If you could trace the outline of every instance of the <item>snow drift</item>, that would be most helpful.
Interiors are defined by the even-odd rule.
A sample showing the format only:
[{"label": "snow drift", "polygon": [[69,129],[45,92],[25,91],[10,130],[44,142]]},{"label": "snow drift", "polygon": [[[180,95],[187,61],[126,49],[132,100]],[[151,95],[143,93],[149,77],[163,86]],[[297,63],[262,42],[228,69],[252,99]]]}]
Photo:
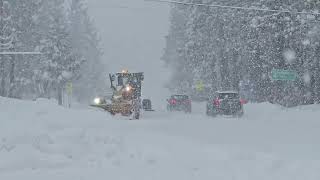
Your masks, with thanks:
[{"label": "snow drift", "polygon": [[204,115],[204,104],[194,104],[195,112],[191,115],[176,113],[170,114],[163,112],[145,113],[142,120],[136,121],[127,121],[121,117],[113,117],[103,112],[87,109],[66,109],[62,107],[56,106],[56,102],[42,99],[34,102],[21,101],[4,98],[0,98],[0,117],[1,121],[0,132],[0,179],[10,180],[31,179],[64,180],[77,179],[88,180],[103,179],[132,180],[162,180],[181,179],[210,180],[215,179],[250,180],[272,180],[312,179],[316,180],[320,178],[319,129],[320,106],[316,105],[287,109],[269,104],[250,104],[245,107],[246,115],[242,119],[220,118],[209,118]]}]

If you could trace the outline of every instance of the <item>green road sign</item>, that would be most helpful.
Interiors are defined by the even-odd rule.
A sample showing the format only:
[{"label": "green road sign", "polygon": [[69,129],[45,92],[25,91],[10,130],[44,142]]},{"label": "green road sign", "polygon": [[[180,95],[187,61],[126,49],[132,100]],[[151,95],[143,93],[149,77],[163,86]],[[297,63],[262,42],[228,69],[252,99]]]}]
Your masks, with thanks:
[{"label": "green road sign", "polygon": [[271,73],[271,76],[272,80],[288,81],[292,81],[297,80],[295,79],[299,76],[298,75],[295,71],[291,70],[285,70],[277,69],[273,69]]}]

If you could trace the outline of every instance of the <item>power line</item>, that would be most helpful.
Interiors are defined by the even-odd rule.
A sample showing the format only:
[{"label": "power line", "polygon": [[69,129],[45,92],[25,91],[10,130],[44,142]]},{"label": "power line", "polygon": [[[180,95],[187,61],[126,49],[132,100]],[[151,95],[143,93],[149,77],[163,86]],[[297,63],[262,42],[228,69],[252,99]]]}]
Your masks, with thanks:
[{"label": "power line", "polygon": [[0,55],[40,55],[43,53],[39,52],[0,52]]},{"label": "power line", "polygon": [[299,11],[295,12],[296,11],[283,10],[265,9],[261,8],[245,7],[236,6],[220,5],[209,4],[197,3],[191,3],[175,1],[163,0],[144,0],[147,2],[156,2],[163,3],[176,4],[193,6],[197,6],[210,7],[219,8],[232,9],[239,10],[256,11],[272,12],[283,13],[297,14],[312,15],[320,15],[320,13],[312,12],[303,12]]}]

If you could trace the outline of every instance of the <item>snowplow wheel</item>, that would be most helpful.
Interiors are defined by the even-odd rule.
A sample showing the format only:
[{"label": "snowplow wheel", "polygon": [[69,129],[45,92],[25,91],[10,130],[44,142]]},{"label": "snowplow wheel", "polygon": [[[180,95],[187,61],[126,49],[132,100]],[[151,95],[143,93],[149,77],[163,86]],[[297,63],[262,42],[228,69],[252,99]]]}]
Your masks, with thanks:
[{"label": "snowplow wheel", "polygon": [[137,105],[135,106],[134,107],[133,117],[134,116],[133,118],[137,120],[140,118],[140,109],[138,105]]},{"label": "snowplow wheel", "polygon": [[133,104],[133,119],[134,119],[138,120],[140,117],[140,100],[138,99],[134,101]]},{"label": "snowplow wheel", "polygon": [[140,113],[139,112],[136,112],[134,113],[134,117],[137,121],[140,117]]}]

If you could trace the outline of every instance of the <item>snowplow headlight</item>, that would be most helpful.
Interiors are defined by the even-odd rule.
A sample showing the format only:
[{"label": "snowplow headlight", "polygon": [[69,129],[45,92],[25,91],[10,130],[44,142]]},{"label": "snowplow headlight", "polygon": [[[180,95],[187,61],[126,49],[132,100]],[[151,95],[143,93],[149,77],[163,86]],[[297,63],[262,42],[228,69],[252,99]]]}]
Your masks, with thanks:
[{"label": "snowplow headlight", "polygon": [[95,98],[94,101],[95,104],[101,104],[101,99],[99,98]]},{"label": "snowplow headlight", "polygon": [[126,86],[125,90],[128,92],[129,91],[131,91],[132,87],[130,86]]}]

